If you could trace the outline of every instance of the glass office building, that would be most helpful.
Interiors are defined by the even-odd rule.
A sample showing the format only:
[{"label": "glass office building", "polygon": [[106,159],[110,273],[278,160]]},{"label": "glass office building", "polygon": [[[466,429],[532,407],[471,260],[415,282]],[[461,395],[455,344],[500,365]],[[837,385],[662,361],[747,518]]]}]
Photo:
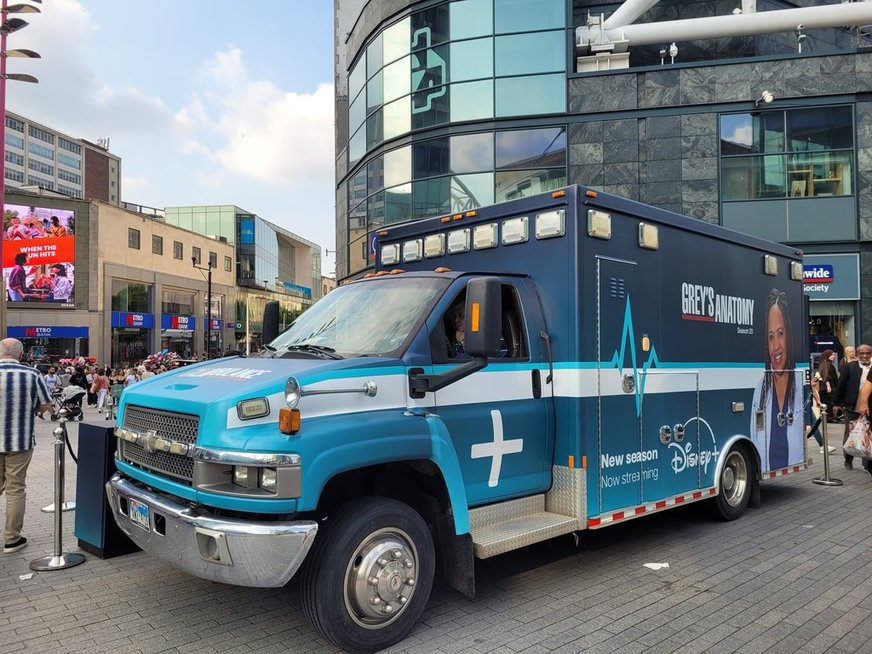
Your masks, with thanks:
[{"label": "glass office building", "polygon": [[[702,27],[692,39],[671,43],[670,27],[681,28],[683,19],[713,18],[720,25],[736,22],[724,4],[686,1],[647,3],[625,31],[598,27],[623,4],[581,0],[468,0],[375,2],[336,0],[337,192],[337,278],[357,277],[373,265],[372,234],[385,225],[465,210],[578,183],[792,245],[807,251],[807,268],[832,270],[835,283],[806,285],[811,301],[812,344],[831,342],[836,348],[872,339],[872,279],[859,273],[872,267],[872,185],[872,159],[865,153],[872,144],[872,40],[854,17],[861,10],[827,0],[828,12],[845,14],[844,27],[817,28],[810,22],[803,29],[754,35],[739,32],[710,39]],[[760,0],[756,12],[789,11],[809,3]],[[633,25],[661,28],[662,42],[634,37]]]}]

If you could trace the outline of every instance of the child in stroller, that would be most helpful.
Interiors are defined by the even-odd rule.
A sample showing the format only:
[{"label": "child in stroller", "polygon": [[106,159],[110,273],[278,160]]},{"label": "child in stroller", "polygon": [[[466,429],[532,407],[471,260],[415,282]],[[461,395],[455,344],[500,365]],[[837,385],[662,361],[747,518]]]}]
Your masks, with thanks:
[{"label": "child in stroller", "polygon": [[55,388],[51,394],[51,401],[52,407],[50,417],[52,421],[58,420],[60,411],[63,407],[68,410],[68,420],[83,420],[84,416],[81,406],[81,399],[86,393],[85,389],[73,384],[60,388]]}]

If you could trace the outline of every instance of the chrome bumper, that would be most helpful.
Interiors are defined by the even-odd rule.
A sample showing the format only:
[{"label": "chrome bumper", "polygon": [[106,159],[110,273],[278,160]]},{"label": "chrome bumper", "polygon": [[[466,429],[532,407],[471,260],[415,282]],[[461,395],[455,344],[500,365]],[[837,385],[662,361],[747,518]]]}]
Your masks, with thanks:
[{"label": "chrome bumper", "polygon": [[[285,585],[298,569],[309,550],[319,527],[315,521],[254,522],[196,514],[191,508],[172,501],[165,496],[145,490],[116,473],[106,484],[108,499],[115,520],[120,528],[136,545],[170,565],[194,576],[227,584],[257,587],[277,587]],[[148,506],[149,530],[132,521],[128,513],[130,499]]]}]

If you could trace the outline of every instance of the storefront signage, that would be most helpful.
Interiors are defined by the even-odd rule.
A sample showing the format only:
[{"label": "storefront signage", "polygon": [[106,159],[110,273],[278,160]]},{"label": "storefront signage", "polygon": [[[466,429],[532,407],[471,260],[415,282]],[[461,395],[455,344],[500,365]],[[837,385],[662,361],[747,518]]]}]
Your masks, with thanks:
[{"label": "storefront signage", "polygon": [[859,300],[860,281],[859,266],[859,254],[841,254],[819,255],[815,254],[804,256],[803,286],[805,294],[809,296],[810,300],[825,300],[829,301],[844,300]]},{"label": "storefront signage", "polygon": [[193,330],[196,329],[196,321],[194,316],[176,315],[169,315],[165,314],[161,316],[161,329]]},{"label": "storefront signage", "polygon": [[67,338],[89,338],[89,329],[87,326],[81,327],[57,326],[11,326],[6,329],[8,337],[21,339],[24,338],[52,338],[56,339]]},{"label": "storefront signage", "polygon": [[112,311],[112,327],[125,328],[139,328],[150,329],[154,327],[154,318],[153,314],[139,313],[122,312]]},{"label": "storefront signage", "polygon": [[239,330],[243,329],[243,323],[239,322],[230,322],[226,323],[226,328],[230,329]]},{"label": "storefront signage", "polygon": [[255,241],[255,235],[254,220],[247,218],[245,219],[240,219],[239,222],[240,238],[239,242],[242,244],[253,244]]},{"label": "storefront signage", "polygon": [[283,282],[283,287],[286,291],[298,293],[302,295],[307,298],[311,298],[311,288],[295,284],[288,282]]},{"label": "storefront signage", "polygon": [[210,322],[210,330],[214,331],[215,330],[221,329],[224,323],[224,321],[219,319],[212,319]]}]

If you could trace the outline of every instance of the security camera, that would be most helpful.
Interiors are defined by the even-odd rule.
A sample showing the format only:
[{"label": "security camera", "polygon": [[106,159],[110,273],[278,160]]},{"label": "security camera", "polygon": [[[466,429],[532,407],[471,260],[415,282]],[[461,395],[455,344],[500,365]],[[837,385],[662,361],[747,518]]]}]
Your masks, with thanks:
[{"label": "security camera", "polygon": [[195,265],[197,258],[196,260],[196,256],[192,256],[191,259],[192,263],[194,263]]},{"label": "security camera", "polygon": [[677,46],[674,42],[670,45],[669,50],[669,54],[672,59],[678,55],[678,48]]}]

